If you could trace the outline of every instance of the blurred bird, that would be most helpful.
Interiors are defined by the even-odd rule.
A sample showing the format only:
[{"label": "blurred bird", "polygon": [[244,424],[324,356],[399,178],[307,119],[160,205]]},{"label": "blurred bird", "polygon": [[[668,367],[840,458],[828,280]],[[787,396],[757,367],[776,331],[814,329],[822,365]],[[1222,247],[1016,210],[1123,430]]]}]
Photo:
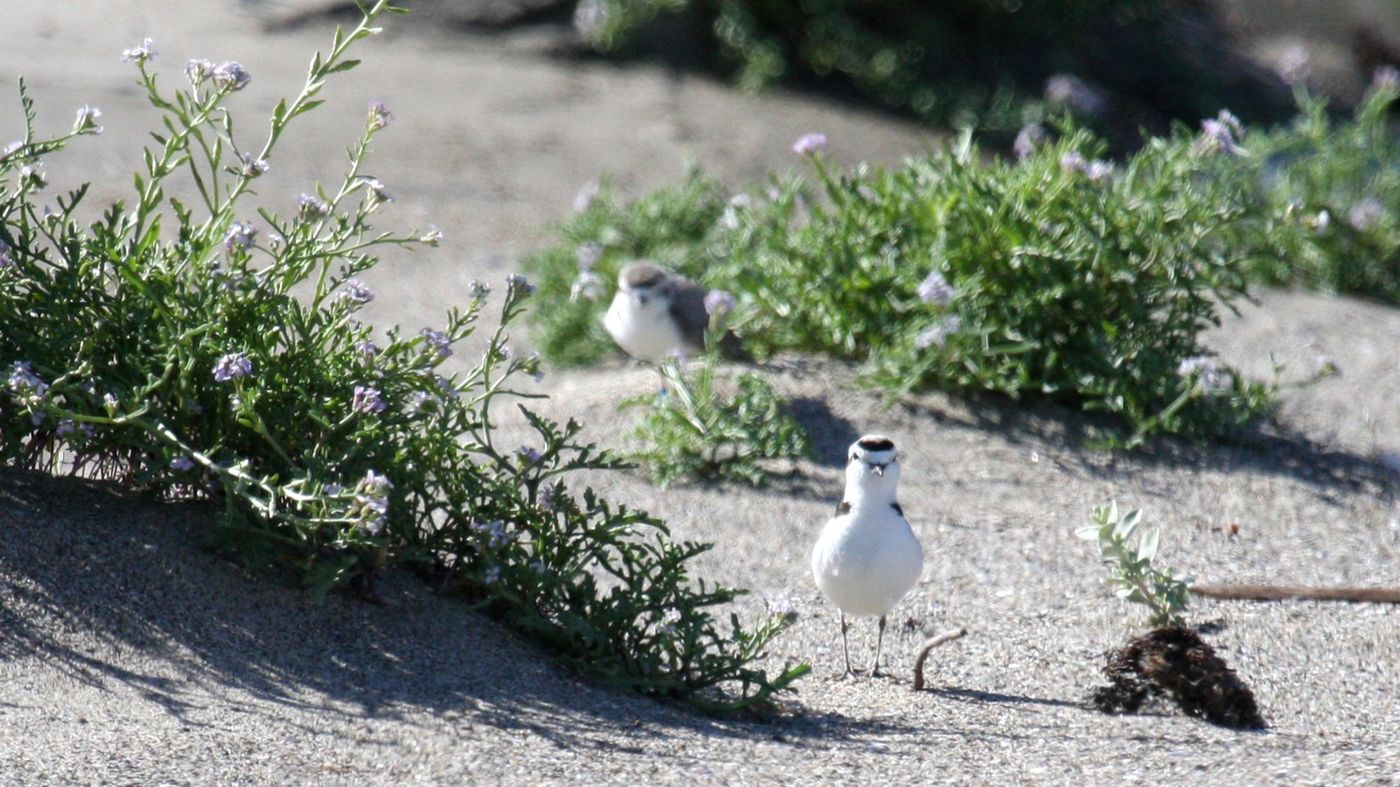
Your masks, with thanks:
[{"label": "blurred bird", "polygon": [[900,473],[895,444],[883,435],[866,435],[850,446],[846,471],[846,487],[835,516],[823,527],[812,554],[812,572],[818,588],[839,610],[846,674],[853,674],[847,641],[848,616],[879,616],[875,657],[869,674],[878,677],[881,646],[888,613],[914,585],[922,572],[923,551],[895,497]]},{"label": "blurred bird", "polygon": [[[622,268],[618,278],[618,290],[604,318],[604,327],[621,348],[635,358],[659,365],[669,353],[700,354],[705,351],[705,335],[711,319],[706,301],[710,292],[701,286],[649,262],[633,262]],[[720,354],[731,360],[751,360],[734,333],[726,331],[719,343]]]}]

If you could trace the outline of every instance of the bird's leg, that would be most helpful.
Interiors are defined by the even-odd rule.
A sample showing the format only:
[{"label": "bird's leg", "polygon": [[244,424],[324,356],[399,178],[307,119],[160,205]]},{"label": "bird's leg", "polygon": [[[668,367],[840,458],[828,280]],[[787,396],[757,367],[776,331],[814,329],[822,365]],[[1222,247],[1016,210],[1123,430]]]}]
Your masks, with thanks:
[{"label": "bird's leg", "polygon": [[870,673],[871,677],[876,677],[880,676],[879,667],[882,639],[887,624],[886,617],[882,615],[879,619],[878,624],[877,642],[874,660]]},{"label": "bird's leg", "polygon": [[838,614],[840,614],[840,626],[845,664],[845,671],[844,675],[848,677],[856,674],[851,665],[847,637],[849,626],[843,611]]}]

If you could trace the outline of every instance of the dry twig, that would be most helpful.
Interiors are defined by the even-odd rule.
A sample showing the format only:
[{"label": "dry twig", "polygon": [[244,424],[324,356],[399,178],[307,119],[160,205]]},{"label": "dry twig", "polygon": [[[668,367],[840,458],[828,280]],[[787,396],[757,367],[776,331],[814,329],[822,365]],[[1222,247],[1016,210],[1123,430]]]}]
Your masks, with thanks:
[{"label": "dry twig", "polygon": [[956,630],[945,632],[929,639],[924,643],[916,660],[914,671],[913,691],[921,691],[924,686],[924,677],[923,672],[925,663],[931,651],[935,648],[946,643],[962,638],[968,633],[964,627]]}]

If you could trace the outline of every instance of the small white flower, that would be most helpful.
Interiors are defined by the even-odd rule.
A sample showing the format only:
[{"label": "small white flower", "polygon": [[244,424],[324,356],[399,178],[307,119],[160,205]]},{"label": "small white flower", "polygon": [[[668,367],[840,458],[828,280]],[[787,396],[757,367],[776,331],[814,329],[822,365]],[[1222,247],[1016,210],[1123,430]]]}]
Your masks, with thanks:
[{"label": "small white flower", "polygon": [[1384,219],[1385,209],[1381,202],[1373,197],[1367,197],[1356,203],[1348,212],[1347,221],[1355,230],[1362,232],[1367,231]]},{"label": "small white flower", "polygon": [[242,163],[240,170],[241,174],[247,178],[255,178],[267,172],[270,168],[270,163],[264,158],[259,158],[251,153],[241,153],[239,156]]},{"label": "small white flower", "polygon": [[803,156],[813,155],[825,150],[828,141],[826,135],[821,133],[808,133],[800,136],[792,146],[793,152]]},{"label": "small white flower", "polygon": [[957,314],[947,316],[938,323],[920,332],[914,339],[914,344],[917,349],[923,350],[932,346],[943,347],[948,337],[961,329],[961,320]]},{"label": "small white flower", "polygon": [[1188,380],[1195,379],[1205,391],[1213,393],[1224,391],[1229,387],[1231,379],[1230,374],[1213,358],[1206,356],[1194,356],[1181,360],[1177,372],[1180,377]]},{"label": "small white flower", "polygon": [[101,110],[85,104],[77,113],[72,131],[75,134],[91,134],[98,135],[103,133],[104,127],[98,123],[102,116]]},{"label": "small white flower", "polygon": [[957,293],[956,289],[946,281],[941,272],[935,270],[930,272],[920,284],[917,289],[919,297],[924,303],[933,305],[946,306],[953,300]]},{"label": "small white flower", "polygon": [[153,39],[148,37],[144,39],[141,45],[123,51],[122,62],[133,62],[141,64],[155,58],[158,53],[154,47]]},{"label": "small white flower", "polygon": [[251,80],[251,76],[240,63],[229,61],[214,68],[211,73],[212,78],[219,88],[231,91],[242,90]]},{"label": "small white flower", "polygon": [[207,79],[211,77],[216,67],[214,63],[206,59],[192,59],[187,62],[185,73],[188,79],[193,85],[197,86]]},{"label": "small white flower", "polygon": [[1018,159],[1025,159],[1034,153],[1035,149],[1045,142],[1047,135],[1044,127],[1039,124],[1028,124],[1019,130],[1013,144],[1013,152]]}]

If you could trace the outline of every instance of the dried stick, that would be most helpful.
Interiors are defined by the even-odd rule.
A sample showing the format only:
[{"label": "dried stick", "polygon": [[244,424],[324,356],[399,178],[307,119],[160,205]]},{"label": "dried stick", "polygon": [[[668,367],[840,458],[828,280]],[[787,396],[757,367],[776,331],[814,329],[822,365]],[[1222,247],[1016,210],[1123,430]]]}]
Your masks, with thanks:
[{"label": "dried stick", "polygon": [[1326,600],[1365,603],[1400,603],[1400,589],[1388,588],[1316,588],[1269,585],[1219,585],[1197,584],[1190,587],[1191,594],[1208,597],[1226,599],[1269,601],[1301,599],[1310,600]]},{"label": "dried stick", "polygon": [[929,639],[923,644],[914,668],[913,691],[921,691],[924,686],[924,665],[931,651],[935,648],[946,643],[962,638],[968,633],[964,627],[956,630],[945,632]]}]

